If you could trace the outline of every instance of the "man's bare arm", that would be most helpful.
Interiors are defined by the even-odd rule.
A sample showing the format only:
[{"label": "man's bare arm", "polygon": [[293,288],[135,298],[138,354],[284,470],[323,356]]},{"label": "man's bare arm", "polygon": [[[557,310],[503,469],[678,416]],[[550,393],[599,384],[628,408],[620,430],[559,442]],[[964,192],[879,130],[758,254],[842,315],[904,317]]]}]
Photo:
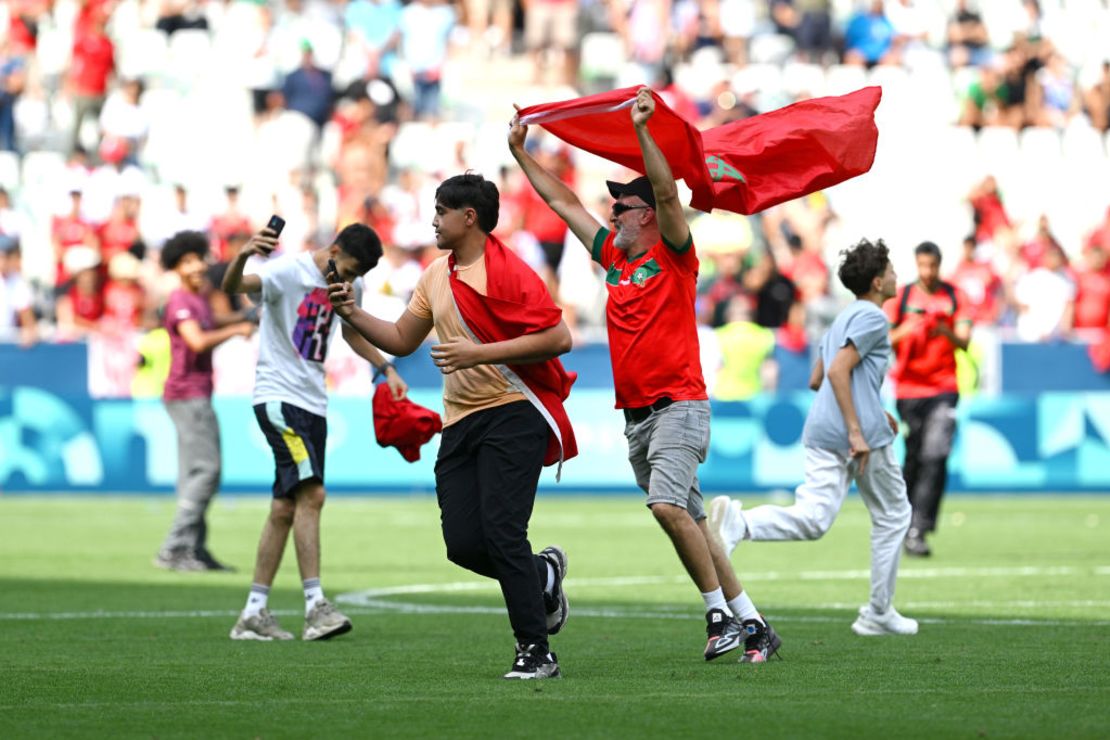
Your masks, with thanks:
[{"label": "man's bare arm", "polygon": [[587,249],[591,249],[594,238],[603,226],[589,213],[580,200],[565,184],[539,164],[526,150],[524,144],[528,127],[520,124],[518,115],[513,117],[508,140],[510,151],[533,187],[545,202],[566,224]]}]

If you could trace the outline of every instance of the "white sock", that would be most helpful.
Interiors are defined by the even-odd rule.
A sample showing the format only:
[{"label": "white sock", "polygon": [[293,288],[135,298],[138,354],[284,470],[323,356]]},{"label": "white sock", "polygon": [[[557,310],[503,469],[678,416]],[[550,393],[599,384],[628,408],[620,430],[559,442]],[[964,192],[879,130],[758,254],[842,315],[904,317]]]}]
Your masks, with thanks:
[{"label": "white sock", "polygon": [[719,609],[725,612],[732,617],[732,613],[724,597],[723,590],[719,587],[713,591],[700,593],[705,603],[707,612],[713,609]]},{"label": "white sock", "polygon": [[755,620],[765,624],[765,623],[746,591],[742,591],[738,596],[728,602],[728,605],[734,614],[738,615],[741,620]]},{"label": "white sock", "polygon": [[246,604],[241,615],[247,617],[255,615],[267,607],[270,587],[254,583],[252,583]]},{"label": "white sock", "polygon": [[305,612],[306,616],[320,601],[324,600],[324,595],[319,578],[311,578],[303,581],[304,594],[305,598]]}]

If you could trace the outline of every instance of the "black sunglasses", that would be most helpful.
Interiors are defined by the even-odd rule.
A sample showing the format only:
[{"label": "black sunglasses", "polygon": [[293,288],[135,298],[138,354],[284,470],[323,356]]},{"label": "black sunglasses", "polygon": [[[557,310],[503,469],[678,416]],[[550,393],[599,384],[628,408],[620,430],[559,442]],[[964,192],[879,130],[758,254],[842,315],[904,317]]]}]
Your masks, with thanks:
[{"label": "black sunglasses", "polygon": [[614,216],[619,216],[628,211],[648,209],[652,207],[646,205],[640,206],[629,205],[617,202],[612,205],[611,209]]}]

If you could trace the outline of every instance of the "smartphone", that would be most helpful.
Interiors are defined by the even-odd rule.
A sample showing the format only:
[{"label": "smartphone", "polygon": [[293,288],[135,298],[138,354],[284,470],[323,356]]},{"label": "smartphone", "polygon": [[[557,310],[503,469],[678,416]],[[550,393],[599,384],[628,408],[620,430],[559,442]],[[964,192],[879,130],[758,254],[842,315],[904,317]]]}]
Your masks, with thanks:
[{"label": "smartphone", "polygon": [[279,236],[284,228],[285,220],[274,213],[271,217],[267,224],[266,228],[267,228],[274,232],[274,236]]},{"label": "smartphone", "polygon": [[334,279],[338,282],[341,281],[338,274],[338,270],[334,260],[329,258],[327,264],[327,273],[325,277],[330,281],[330,277],[333,273],[337,277]]}]

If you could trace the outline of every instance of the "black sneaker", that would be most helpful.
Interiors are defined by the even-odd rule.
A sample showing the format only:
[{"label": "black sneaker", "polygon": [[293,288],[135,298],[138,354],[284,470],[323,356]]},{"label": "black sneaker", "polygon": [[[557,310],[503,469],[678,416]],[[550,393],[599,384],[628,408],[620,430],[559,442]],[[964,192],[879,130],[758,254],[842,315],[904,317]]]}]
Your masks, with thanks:
[{"label": "black sneaker", "polygon": [[544,650],[535,645],[516,645],[516,658],[509,672],[505,674],[502,678],[522,680],[553,678],[561,677],[555,654]]},{"label": "black sneaker", "polygon": [[203,548],[196,551],[195,556],[196,560],[202,564],[206,570],[210,571],[229,572],[236,572],[235,568],[219,561],[206,549]]},{"label": "black sneaker", "polygon": [[566,622],[569,612],[568,600],[563,589],[563,583],[567,570],[567,557],[565,551],[558,546],[549,546],[538,554],[545,559],[553,569],[555,574],[553,587],[551,593],[544,590],[543,594],[548,634],[553,635],[558,633]]},{"label": "black sneaker", "polygon": [[704,654],[705,660],[709,661],[740,647],[743,629],[739,620],[720,609],[711,609],[706,615],[707,626],[706,630],[708,639]]},{"label": "black sneaker", "polygon": [[755,619],[743,620],[743,628],[746,634],[744,649],[744,653],[739,662],[744,663],[765,663],[771,656],[776,654],[781,645],[781,640],[771,625]]},{"label": "black sneaker", "polygon": [[924,533],[916,528],[911,528],[907,533],[904,543],[904,548],[907,555],[915,557],[927,557],[931,556],[931,550],[924,538]]}]

